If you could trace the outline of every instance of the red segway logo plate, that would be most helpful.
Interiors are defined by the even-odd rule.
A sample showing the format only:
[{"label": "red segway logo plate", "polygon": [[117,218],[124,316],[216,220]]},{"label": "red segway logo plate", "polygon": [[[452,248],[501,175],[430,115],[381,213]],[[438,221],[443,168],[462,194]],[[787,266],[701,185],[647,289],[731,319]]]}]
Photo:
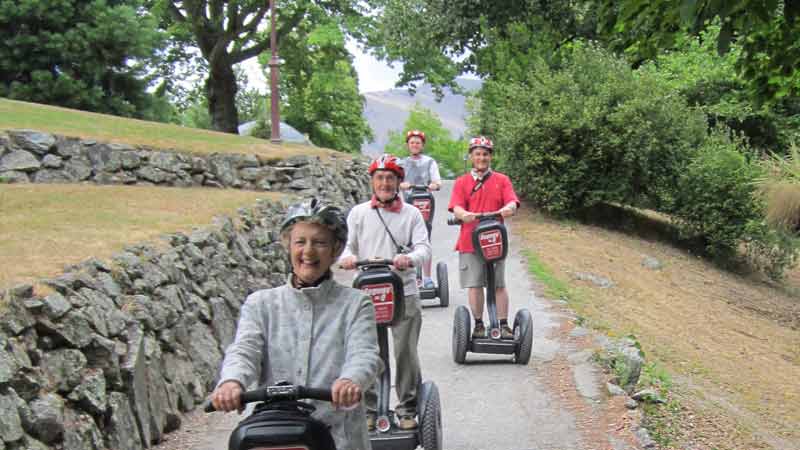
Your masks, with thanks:
[{"label": "red segway logo plate", "polygon": [[431,208],[431,199],[413,199],[413,206],[420,210],[421,213],[425,222],[429,222],[430,218]]},{"label": "red segway logo plate", "polygon": [[494,229],[479,233],[479,239],[480,247],[485,260],[490,261],[501,258],[503,253],[503,245],[501,231],[496,229]]},{"label": "red segway logo plate", "polygon": [[391,283],[370,284],[362,287],[362,291],[366,293],[374,304],[375,310],[376,323],[381,324],[391,323],[394,315],[394,291]]}]

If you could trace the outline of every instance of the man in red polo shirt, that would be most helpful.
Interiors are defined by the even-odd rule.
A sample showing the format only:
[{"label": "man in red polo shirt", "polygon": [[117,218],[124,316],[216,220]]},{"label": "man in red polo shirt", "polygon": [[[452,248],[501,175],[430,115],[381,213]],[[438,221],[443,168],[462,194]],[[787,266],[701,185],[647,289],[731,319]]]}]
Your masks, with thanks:
[{"label": "man in red polo shirt", "polygon": [[[486,338],[486,330],[482,320],[485,299],[483,289],[486,285],[485,265],[473,248],[472,233],[477,225],[477,214],[488,212],[500,212],[503,218],[513,216],[520,204],[509,177],[490,168],[494,143],[486,137],[478,136],[469,141],[469,155],[473,169],[456,180],[448,208],[462,223],[456,249],[459,253],[459,271],[461,287],[467,289],[470,307],[475,321],[475,327],[472,334],[473,338]],[[506,339],[513,338],[513,333],[508,324],[508,293],[505,287],[504,270],[504,260],[495,264],[496,299],[497,313],[501,328],[502,338]]]}]

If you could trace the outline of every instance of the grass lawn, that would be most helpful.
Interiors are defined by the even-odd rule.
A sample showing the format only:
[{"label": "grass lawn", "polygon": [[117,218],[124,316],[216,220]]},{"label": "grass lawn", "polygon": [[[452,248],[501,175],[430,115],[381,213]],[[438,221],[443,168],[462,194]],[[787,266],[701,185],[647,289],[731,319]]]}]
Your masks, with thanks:
[{"label": "grass lawn", "polygon": [[84,184],[55,185],[37,184],[0,184],[0,289],[23,283],[32,283],[37,279],[59,275],[65,265],[75,264],[91,257],[102,259],[108,258],[129,244],[157,240],[162,234],[180,231],[189,231],[193,228],[208,226],[215,215],[234,215],[239,207],[253,205],[258,198],[278,200],[284,198],[284,194],[227,189],[118,186],[100,186]]},{"label": "grass lawn", "polygon": [[326,158],[334,154],[344,158],[347,154],[323,148],[287,143],[276,145],[266,140],[211,131],[87,112],[53,106],[9,100],[0,98],[0,129],[30,129],[68,136],[110,142],[149,146],[154,148],[192,154],[227,153],[255,154],[267,159],[284,158],[295,155],[315,155]]}]

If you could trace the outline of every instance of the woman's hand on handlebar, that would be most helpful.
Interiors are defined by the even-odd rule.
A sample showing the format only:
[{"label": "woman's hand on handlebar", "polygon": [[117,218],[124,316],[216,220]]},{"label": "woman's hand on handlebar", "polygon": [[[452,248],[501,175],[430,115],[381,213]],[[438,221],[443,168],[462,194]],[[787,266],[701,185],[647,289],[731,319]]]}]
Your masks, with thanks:
[{"label": "woman's hand on handlebar", "polygon": [[393,264],[396,269],[400,270],[404,270],[410,267],[412,267],[413,263],[412,259],[408,256],[404,254],[397,254],[393,259]]},{"label": "woman's hand on handlebar", "polygon": [[362,394],[362,390],[360,386],[348,378],[339,378],[332,384],[331,390],[333,407],[347,409],[356,405],[360,402]]},{"label": "woman's hand on handlebar", "polygon": [[242,386],[236,381],[226,381],[215,389],[211,397],[212,404],[216,410],[228,412],[228,411],[237,410],[241,413],[243,409],[240,396],[243,391]]},{"label": "woman's hand on handlebar", "polygon": [[438,191],[440,188],[441,187],[439,183],[433,182],[428,185],[429,192],[430,191]]},{"label": "woman's hand on handlebar", "polygon": [[402,182],[399,184],[399,188],[402,190],[409,190],[411,186],[411,183],[406,182]]},{"label": "woman's hand on handlebar", "polygon": [[355,256],[348,256],[339,260],[339,267],[346,270],[352,270],[356,269],[356,262],[357,260]]}]

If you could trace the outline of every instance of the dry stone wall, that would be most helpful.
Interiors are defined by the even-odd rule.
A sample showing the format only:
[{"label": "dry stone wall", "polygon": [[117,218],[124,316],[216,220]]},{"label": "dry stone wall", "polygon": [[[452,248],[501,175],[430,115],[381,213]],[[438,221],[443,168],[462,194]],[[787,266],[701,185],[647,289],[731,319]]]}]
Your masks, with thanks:
[{"label": "dry stone wall", "polygon": [[[182,413],[196,408],[213,388],[224,348],[233,340],[241,303],[250,292],[284,283],[289,265],[279,241],[278,226],[287,204],[263,201],[242,210],[234,217],[218,218],[208,227],[167,236],[167,245],[131,245],[108,261],[90,260],[69,268],[57,278],[42,280],[44,295],[25,284],[6,291],[0,305],[0,449],[138,450],[159,442],[166,433],[180,427]],[[18,182],[73,181],[122,182],[136,176],[136,182],[156,183],[151,174],[160,172],[166,185],[236,186],[255,189],[280,187],[302,194],[315,194],[347,208],[369,196],[365,161],[356,158],[323,164],[316,158],[299,158],[265,164],[248,157],[214,156],[204,159],[71,139],[30,131],[0,133],[0,175]]]},{"label": "dry stone wall", "polygon": [[321,195],[341,203],[352,203],[368,188],[365,174],[366,162],[361,157],[323,161],[316,157],[301,155],[279,160],[263,160],[254,155],[226,154],[218,153],[205,156],[191,155],[123,144],[105,143],[84,139],[72,138],[31,130],[0,130],[0,182],[65,183],[90,182],[101,184],[127,184],[187,187],[221,187],[274,191],[287,191],[303,195]]}]

